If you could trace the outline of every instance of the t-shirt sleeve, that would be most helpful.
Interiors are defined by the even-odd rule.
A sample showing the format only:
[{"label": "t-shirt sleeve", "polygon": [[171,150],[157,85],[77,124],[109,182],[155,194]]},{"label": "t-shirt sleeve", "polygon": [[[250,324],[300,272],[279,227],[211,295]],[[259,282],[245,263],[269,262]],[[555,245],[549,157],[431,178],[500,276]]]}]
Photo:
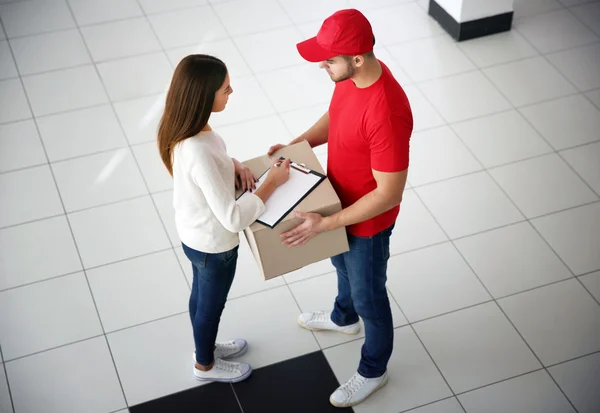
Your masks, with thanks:
[{"label": "t-shirt sleeve", "polygon": [[370,147],[371,155],[371,168],[377,171],[393,173],[403,171],[407,169],[409,164],[410,139],[412,132],[412,122],[408,122],[400,117],[390,117],[388,119],[375,123],[367,129],[367,139]]}]

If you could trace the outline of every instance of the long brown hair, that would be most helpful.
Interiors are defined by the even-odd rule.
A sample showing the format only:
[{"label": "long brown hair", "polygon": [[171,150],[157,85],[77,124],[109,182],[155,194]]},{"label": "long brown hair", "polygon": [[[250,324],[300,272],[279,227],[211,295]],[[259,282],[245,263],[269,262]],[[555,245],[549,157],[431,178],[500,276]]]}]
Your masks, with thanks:
[{"label": "long brown hair", "polygon": [[161,158],[169,173],[173,175],[173,150],[179,142],[196,135],[207,125],[213,106],[215,94],[221,87],[227,75],[226,65],[219,59],[212,56],[200,54],[194,54],[186,57],[179,63],[175,70],[166,99],[165,109],[158,128],[158,146]]}]

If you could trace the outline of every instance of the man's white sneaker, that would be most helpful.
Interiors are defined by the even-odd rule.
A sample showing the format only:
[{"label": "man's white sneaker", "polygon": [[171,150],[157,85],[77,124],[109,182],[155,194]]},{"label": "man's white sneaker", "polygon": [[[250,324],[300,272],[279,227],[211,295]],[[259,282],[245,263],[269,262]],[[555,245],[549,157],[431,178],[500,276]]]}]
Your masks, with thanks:
[{"label": "man's white sneaker", "polygon": [[330,400],[331,404],[337,407],[350,407],[359,404],[371,395],[386,385],[388,380],[387,371],[382,377],[370,379],[363,377],[359,373],[355,373],[353,377],[347,382],[341,386],[331,395]]},{"label": "man's white sneaker", "polygon": [[[229,359],[239,357],[246,353],[248,349],[248,344],[245,340],[241,339],[231,340],[231,341],[216,343],[215,344],[214,358],[225,359]],[[195,350],[193,354],[193,360],[196,364],[196,355]]]},{"label": "man's white sneaker", "polygon": [[250,376],[252,372],[252,369],[250,365],[243,363],[235,363],[216,358],[212,369],[208,371],[201,371],[194,366],[194,373],[195,378],[201,381],[223,382],[228,383],[236,383],[244,380]]},{"label": "man's white sneaker", "polygon": [[299,325],[309,330],[317,331],[327,330],[341,332],[347,334],[354,335],[360,333],[360,325],[358,322],[347,326],[339,326],[331,320],[331,312],[319,311],[314,312],[304,313],[299,316],[298,321]]}]

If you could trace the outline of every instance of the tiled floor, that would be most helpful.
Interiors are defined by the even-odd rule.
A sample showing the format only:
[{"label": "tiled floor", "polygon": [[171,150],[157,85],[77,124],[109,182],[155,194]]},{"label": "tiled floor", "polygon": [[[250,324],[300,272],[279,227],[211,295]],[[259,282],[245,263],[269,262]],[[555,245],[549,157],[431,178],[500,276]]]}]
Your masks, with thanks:
[{"label": "tiled floor", "polygon": [[[232,155],[243,159],[263,154],[272,143],[288,141],[312,124],[326,108],[333,86],[326,75],[297,56],[295,42],[316,32],[322,19],[338,8],[359,7],[371,19],[377,38],[377,55],[391,67],[410,97],[416,121],[408,186],[393,241],[388,283],[397,333],[388,386],[353,411],[384,413],[506,413],[598,413],[600,407],[600,0],[516,0],[513,31],[456,45],[427,15],[427,0],[0,0],[0,413],[94,413],[166,411],[242,412],[280,412],[304,406],[306,412],[330,411],[327,394],[355,371],[363,338],[306,332],[295,324],[299,311],[330,307],[337,288],[331,265],[325,261],[268,282],[261,281],[246,244],[242,245],[238,275],[221,325],[220,338],[245,337],[252,346],[245,359],[258,369],[251,381],[234,386],[200,386],[191,376],[192,337],[186,310],[191,274],[173,225],[170,180],[162,167],[153,142],[165,92],[175,64],[188,53],[202,52],[220,55],[230,67],[234,91],[229,109],[211,122],[225,138]],[[325,149],[316,152],[326,162]]]}]

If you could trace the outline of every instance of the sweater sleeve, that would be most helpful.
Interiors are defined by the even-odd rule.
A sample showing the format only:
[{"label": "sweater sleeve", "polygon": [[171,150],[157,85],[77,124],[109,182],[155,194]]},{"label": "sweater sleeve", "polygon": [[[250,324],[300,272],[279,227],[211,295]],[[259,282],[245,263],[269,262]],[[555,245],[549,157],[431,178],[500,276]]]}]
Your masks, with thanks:
[{"label": "sweater sleeve", "polygon": [[196,155],[190,169],[191,176],[196,185],[201,189],[210,208],[215,216],[223,226],[224,228],[233,233],[240,232],[252,224],[265,211],[265,205],[259,197],[253,194],[244,197],[237,201],[230,191],[229,184],[225,182],[214,159],[210,153],[204,152]]}]

